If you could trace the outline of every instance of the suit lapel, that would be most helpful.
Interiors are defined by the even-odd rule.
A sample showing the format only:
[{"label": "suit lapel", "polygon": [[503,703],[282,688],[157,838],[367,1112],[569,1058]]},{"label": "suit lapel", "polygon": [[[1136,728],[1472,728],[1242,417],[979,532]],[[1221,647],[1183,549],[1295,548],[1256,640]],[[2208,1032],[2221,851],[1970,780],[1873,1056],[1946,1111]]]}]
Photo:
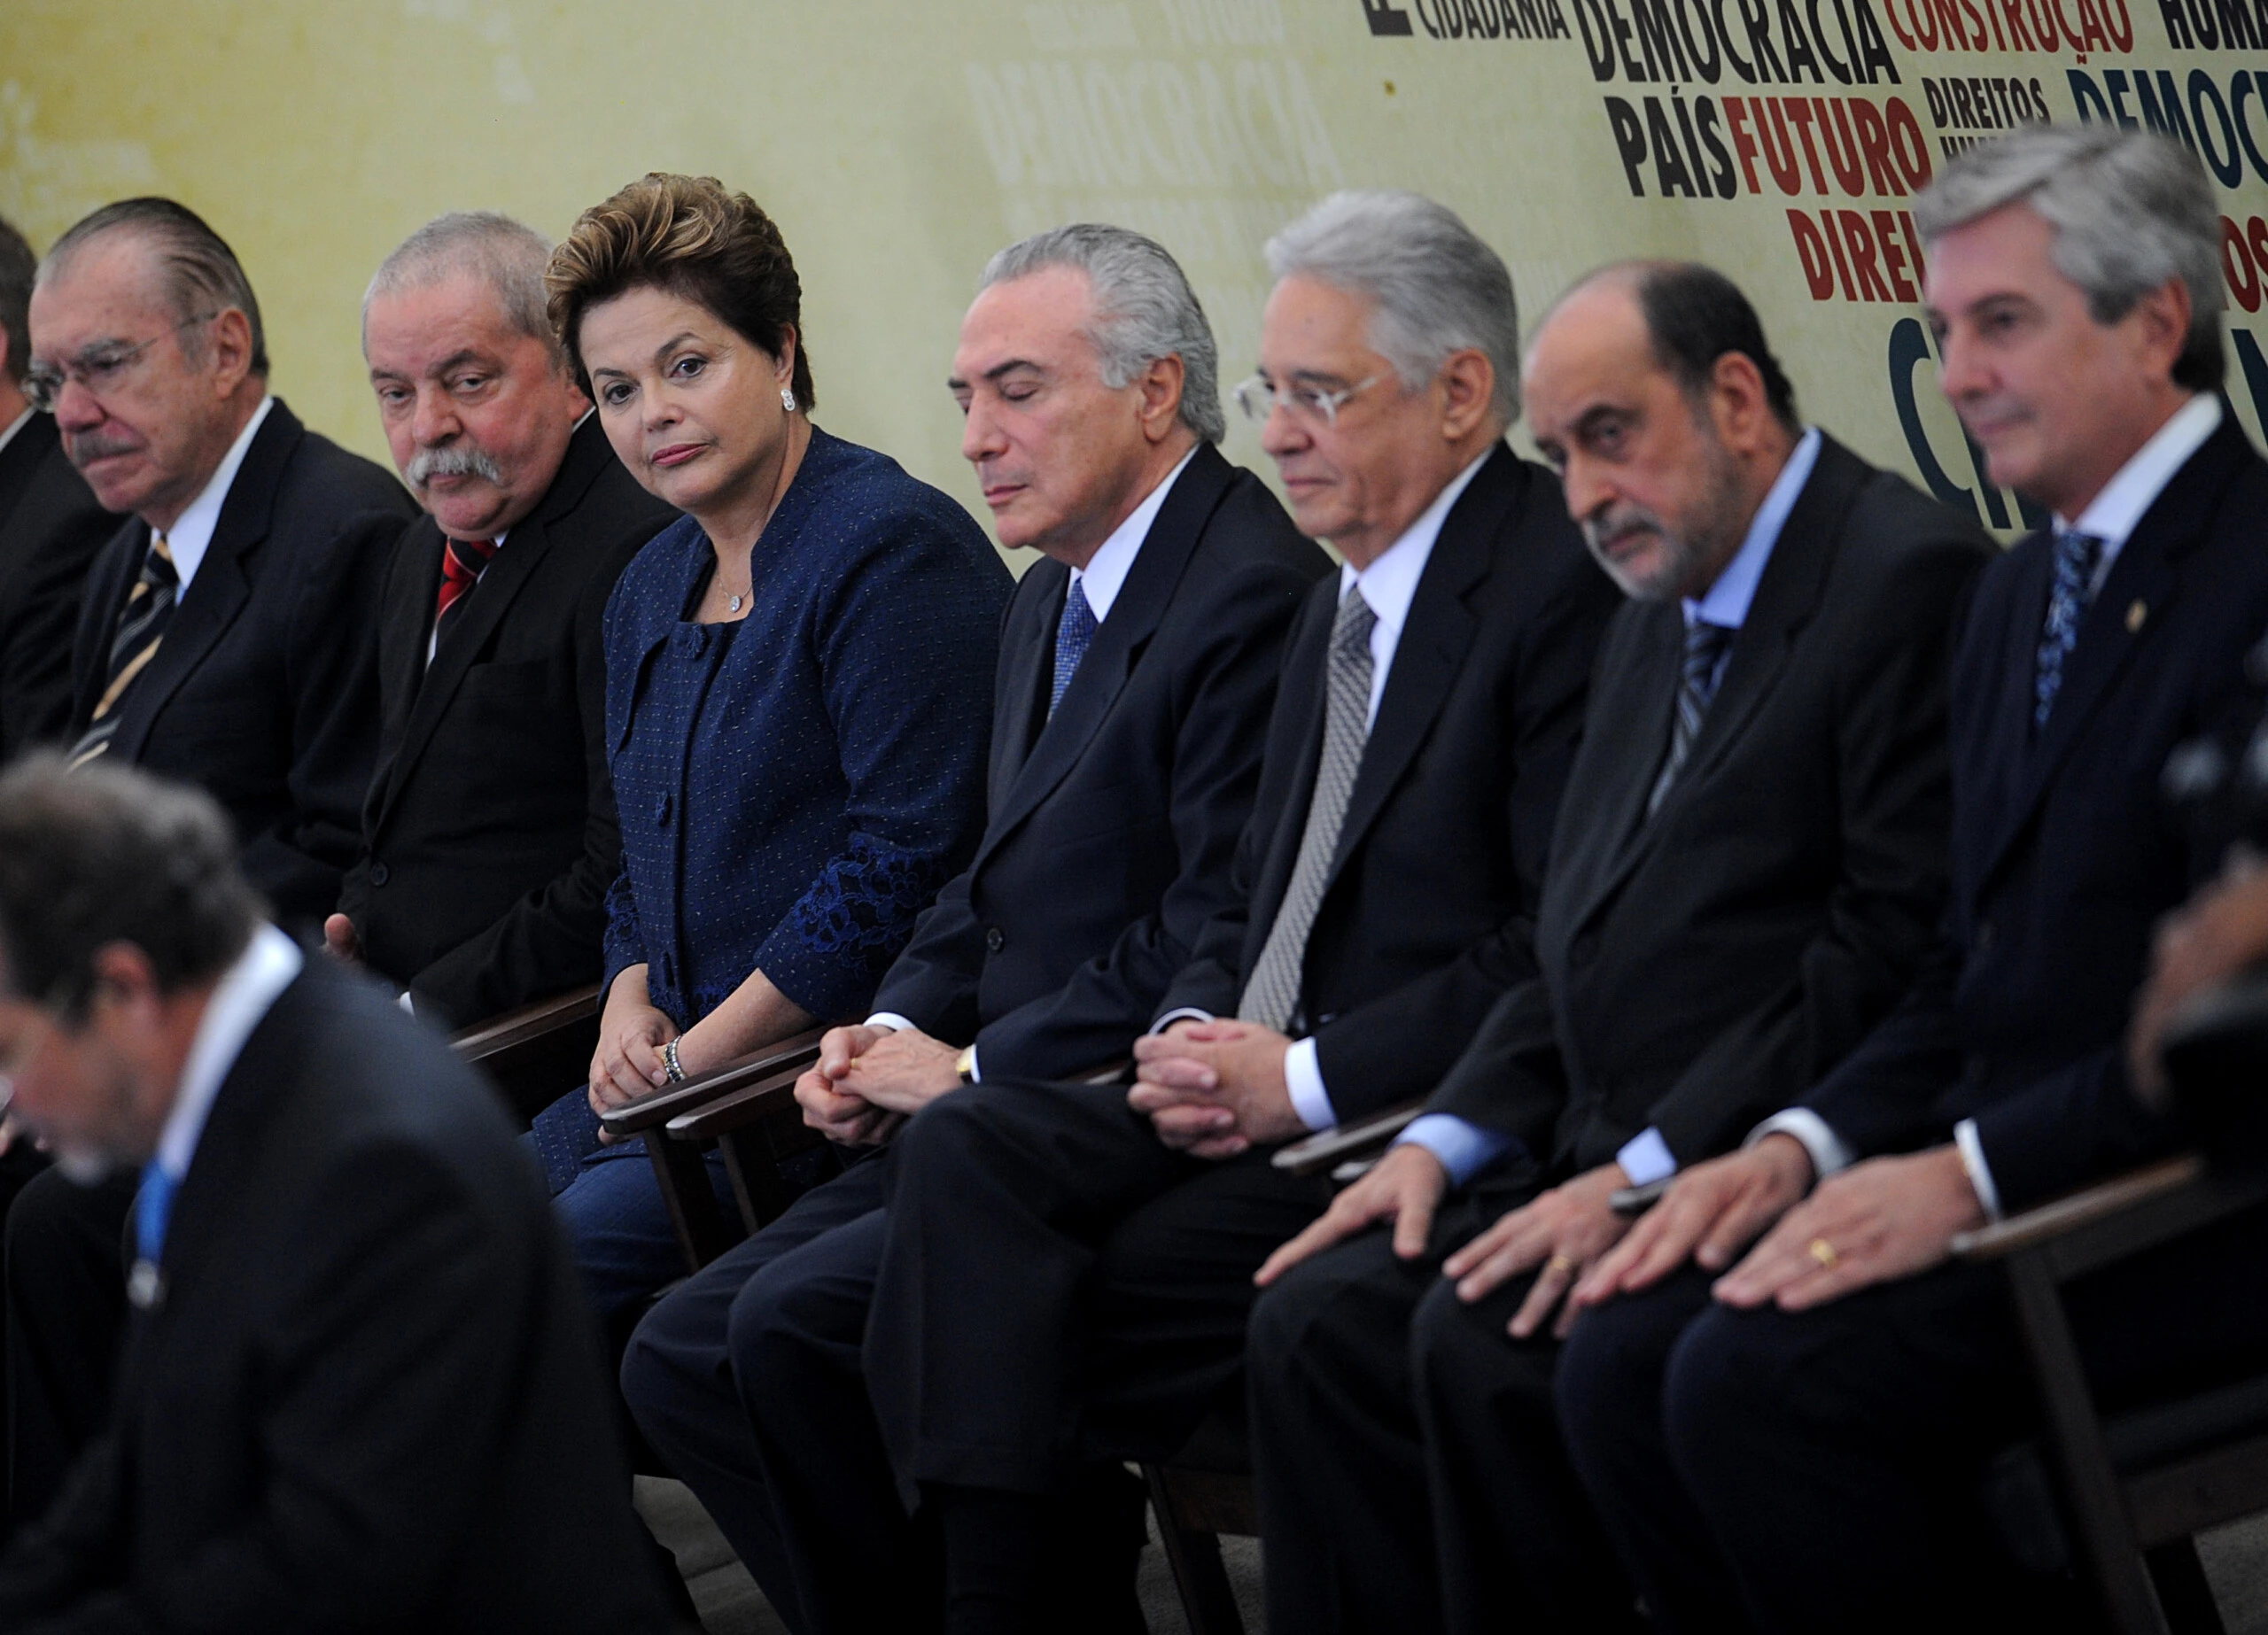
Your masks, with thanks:
[{"label": "suit lapel", "polygon": [[1059,625],[1068,584],[1068,570],[1059,562],[1045,559],[1028,569],[1009,627],[1004,632],[1006,663],[1001,694],[997,701],[986,806],[996,827],[999,814],[1006,811],[1016,780],[1034,746],[1045,707],[1043,687],[1050,674],[1053,633]]},{"label": "suit lapel", "polygon": [[[2023,756],[1979,879],[1988,878],[2039,802],[2050,781],[2134,656],[2163,627],[2180,585],[2179,562],[2202,539],[2226,483],[2247,444],[2225,403],[2221,425],[2173,477],[2137,524],[2085,612],[2047,723]],[[2040,595],[2025,595],[2018,606],[2038,616],[2008,639],[2010,666],[2022,665],[2023,683],[2003,697],[2003,714],[2023,714],[2018,730],[2028,725],[2037,643],[2045,618],[2047,553],[2042,553]]]},{"label": "suit lapel", "polygon": [[1586,714],[1583,740],[1552,841],[1552,866],[1547,875],[1547,897],[1566,891],[1572,902],[1565,922],[1571,932],[1596,914],[1643,854],[1647,802],[1666,752],[1675,694],[1682,674],[1683,622],[1676,603],[1631,604],[1618,617],[1631,623],[1628,661],[1597,675]]},{"label": "suit lapel", "polygon": [[252,443],[230,484],[207,548],[148,667],[128,694],[110,753],[130,761],[139,761],[156,717],[233,623],[251,598],[251,578],[245,569],[269,535],[275,492],[283,469],[305,435],[300,422],[278,399]]},{"label": "suit lapel", "polygon": [[1256,955],[1281,903],[1301,843],[1319,764],[1327,700],[1327,657],[1343,572],[1335,569],[1317,584],[1294,630],[1295,643],[1284,663],[1268,737],[1271,753],[1279,742],[1276,717],[1282,717],[1298,755],[1288,789],[1254,884],[1248,922],[1251,941],[1246,965]]},{"label": "suit lapel", "polygon": [[0,527],[4,527],[29,489],[45,456],[60,440],[51,416],[36,413],[0,451]]},{"label": "suit lapel", "polygon": [[[979,854],[980,864],[1068,774],[1099,729],[1163,616],[1202,532],[1229,485],[1234,470],[1215,449],[1202,444],[1160,508],[1115,600],[1079,665],[1053,717],[1046,722],[1011,785],[1006,805],[996,810]],[[1036,687],[1029,695],[1037,708]]]},{"label": "suit lapel", "polygon": [[1527,486],[1525,470],[1508,447],[1499,444],[1447,515],[1413,597],[1344,815],[1325,893],[1360,844],[1428,735],[1455,682],[1479,623],[1464,599],[1490,571],[1495,538]]}]

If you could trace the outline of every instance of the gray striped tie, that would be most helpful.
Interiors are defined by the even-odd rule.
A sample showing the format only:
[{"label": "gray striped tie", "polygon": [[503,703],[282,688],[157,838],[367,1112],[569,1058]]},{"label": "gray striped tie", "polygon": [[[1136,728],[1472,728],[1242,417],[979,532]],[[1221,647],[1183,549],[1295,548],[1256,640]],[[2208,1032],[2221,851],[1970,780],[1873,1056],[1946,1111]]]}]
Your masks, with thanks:
[{"label": "gray striped tie", "polygon": [[141,573],[120,616],[109,656],[105,687],[91,715],[89,725],[72,750],[67,764],[74,769],[105,754],[118,726],[120,703],[157,651],[177,603],[180,578],[165,535],[153,531]]},{"label": "gray striped tie", "polygon": [[1324,732],[1313,793],[1299,852],[1282,901],[1240,1000],[1238,1017],[1284,1033],[1291,1030],[1299,1017],[1304,957],[1309,935],[1319,906],[1367,740],[1369,703],[1374,672],[1370,640],[1376,617],[1358,589],[1348,592],[1340,605],[1330,640]]},{"label": "gray striped tie", "polygon": [[1685,635],[1686,650],[1669,754],[1650,796],[1647,810],[1650,818],[1660,808],[1688,757],[1720,679],[1724,657],[1736,632],[1733,628],[1696,620],[1688,627]]}]

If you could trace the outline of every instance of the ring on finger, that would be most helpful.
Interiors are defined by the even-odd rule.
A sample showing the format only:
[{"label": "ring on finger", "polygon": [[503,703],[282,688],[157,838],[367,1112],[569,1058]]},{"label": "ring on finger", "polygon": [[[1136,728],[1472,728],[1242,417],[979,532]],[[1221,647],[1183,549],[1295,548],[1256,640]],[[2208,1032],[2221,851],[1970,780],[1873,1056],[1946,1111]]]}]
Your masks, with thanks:
[{"label": "ring on finger", "polygon": [[1832,1244],[1823,1237],[1814,1237],[1807,1246],[1808,1254],[1825,1270],[1832,1271],[1839,1262],[1839,1255]]},{"label": "ring on finger", "polygon": [[1564,1253],[1555,1253],[1546,1261],[1545,1269],[1547,1274],[1565,1275],[1576,1270],[1577,1262],[1572,1258]]}]

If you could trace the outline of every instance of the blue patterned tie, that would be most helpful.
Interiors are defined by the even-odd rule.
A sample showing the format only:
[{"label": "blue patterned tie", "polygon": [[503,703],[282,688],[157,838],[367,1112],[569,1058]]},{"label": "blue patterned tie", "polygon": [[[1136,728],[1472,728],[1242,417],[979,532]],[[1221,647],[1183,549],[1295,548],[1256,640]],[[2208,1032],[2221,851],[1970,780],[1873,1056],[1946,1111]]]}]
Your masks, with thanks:
[{"label": "blue patterned tie", "polygon": [[1055,713],[1098,629],[1098,623],[1084,590],[1083,580],[1075,578],[1069,587],[1060,616],[1055,644],[1049,718]]},{"label": "blue patterned tie", "polygon": [[155,1265],[161,1258],[172,1204],[180,1182],[154,1160],[144,1168],[136,1205],[138,1258]]},{"label": "blue patterned tie", "polygon": [[1688,757],[1720,680],[1724,659],[1736,632],[1735,628],[1696,619],[1688,625],[1685,634],[1686,649],[1669,752],[1651,794],[1647,810],[1650,818],[1663,803]]},{"label": "blue patterned tie", "polygon": [[2054,537],[2054,555],[2052,586],[2042,634],[2036,652],[2035,699],[2032,723],[2035,734],[2045,727],[2062,682],[2064,667],[2077,640],[2080,624],[2092,597],[2093,577],[2104,543],[2094,536],[2059,528]]}]

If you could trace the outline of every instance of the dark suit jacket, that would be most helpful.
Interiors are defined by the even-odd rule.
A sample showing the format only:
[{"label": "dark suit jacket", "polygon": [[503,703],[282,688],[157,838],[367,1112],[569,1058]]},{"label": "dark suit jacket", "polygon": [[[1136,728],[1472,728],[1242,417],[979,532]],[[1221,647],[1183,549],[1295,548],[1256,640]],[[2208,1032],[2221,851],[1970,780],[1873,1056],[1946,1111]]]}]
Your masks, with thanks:
[{"label": "dark suit jacket", "polygon": [[82,588],[96,554],[119,529],[120,518],[104,510],[63,452],[52,416],[36,413],[0,451],[0,763],[35,745],[63,741],[70,726],[72,706],[72,642],[79,615]]},{"label": "dark suit jacket", "polygon": [[1537,931],[1538,978],[1509,992],[1429,1104],[1515,1138],[1551,1170],[1592,1168],[1646,1127],[1657,1127],[1681,1164],[1717,1154],[1819,1081],[1901,997],[1930,947],[1947,888],[1946,684],[1959,604],[1992,554],[1988,540],[1970,523],[1828,439],[1783,526],[1691,753],[1657,815],[1644,810],[1667,752],[1684,655],[1685,625],[1678,602],[1630,603],[1617,616],[1592,686],[1588,732],[1563,804]]},{"label": "dark suit jacket", "polygon": [[480,1080],[377,988],[312,959],[252,1033],[221,1086],[174,1206],[162,1259],[163,1297],[130,1320],[113,1425],[84,1453],[56,1508],[0,1559],[0,1626],[12,1631],[336,1630],[463,1631],[659,1630],[664,1625],[634,1523],[586,1298],[553,1222],[543,1186]]},{"label": "dark suit jacket", "polygon": [[379,649],[382,722],[378,763],[363,810],[363,853],[346,877],[339,907],[355,921],[369,966],[412,992],[420,1014],[457,1027],[599,979],[607,891],[620,870],[620,837],[605,754],[602,613],[621,568],[678,514],[644,492],[616,459],[594,415],[574,434],[555,482],[487,567],[427,667],[444,545],[437,524],[423,516],[403,534],[387,577]]},{"label": "dark suit jacket", "polygon": [[[1588,678],[1599,639],[1619,598],[1570,523],[1557,482],[1545,470],[1499,446],[1450,509],[1418,586],[1357,775],[1304,958],[1301,995],[1326,1089],[1342,1120],[1420,1094],[1436,1084],[1505,988],[1534,972],[1532,930],[1552,826],[1580,735]],[[1340,588],[1336,574],[1315,587],[1293,627],[1266,744],[1259,796],[1239,856],[1239,899],[1216,917],[1161,1005],[1231,1016],[1285,895],[1305,825],[1323,739],[1327,647]]]},{"label": "dark suit jacket", "polygon": [[2130,1093],[2121,1043],[2157,921],[2218,867],[2219,856],[2159,793],[2170,751],[2194,737],[2248,726],[2260,706],[2244,681],[2243,654],[2268,625],[2268,560],[2260,529],[2268,511],[2268,468],[2225,405],[2223,422],[2140,519],[2086,613],[2050,719],[2036,740],[2031,730],[2035,661],[2052,579],[2052,539],[2038,533],[2015,547],[1982,579],[1958,649],[1951,711],[1953,798],[1953,891],[1945,934],[1907,1000],[1806,1103],[1862,1155],[1933,1145],[1973,1115],[2003,1206],[2013,1211],[2149,1158],[2177,1139],[2170,1122],[2145,1113]]},{"label": "dark suit jacket", "polygon": [[[377,636],[380,593],[389,553],[415,506],[389,472],[306,430],[279,399],[250,446],[226,497],[211,544],[151,662],[128,692],[108,754],[155,772],[202,786],[223,805],[238,830],[243,870],[283,918],[304,929],[336,908],[342,873],[354,860],[377,740]],[[106,545],[89,577],[74,648],[74,735],[84,728],[102,692],[117,617],[141,570],[150,537],[146,523],[130,519]]]},{"label": "dark suit jacket", "polygon": [[985,1074],[1063,1079],[1127,1055],[1206,923],[1230,901],[1235,846],[1250,813],[1285,634],[1309,587],[1332,566],[1324,553],[1301,537],[1261,481],[1202,445],[1170,492],[1052,720],[1046,717],[1055,639],[1070,570],[1045,559],[1024,574],[1005,616],[997,677],[988,785],[990,821],[973,864],[946,886],[885,978],[874,1003],[949,1042],[975,1041]]}]

